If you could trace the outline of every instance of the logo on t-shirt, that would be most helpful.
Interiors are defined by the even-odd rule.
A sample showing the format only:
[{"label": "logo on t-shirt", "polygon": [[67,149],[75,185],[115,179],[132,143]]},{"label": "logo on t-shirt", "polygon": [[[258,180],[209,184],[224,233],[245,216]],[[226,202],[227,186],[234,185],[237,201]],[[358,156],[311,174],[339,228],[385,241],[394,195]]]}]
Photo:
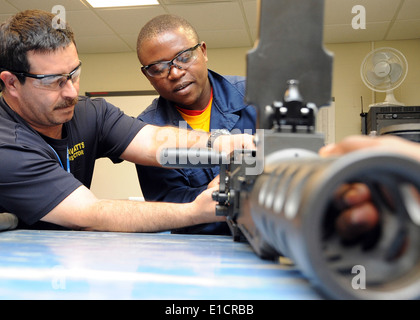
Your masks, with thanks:
[{"label": "logo on t-shirt", "polygon": [[75,145],[71,148],[68,149],[69,156],[69,160],[72,161],[73,161],[80,156],[84,155],[84,150],[85,146],[84,142],[82,142],[80,143]]}]

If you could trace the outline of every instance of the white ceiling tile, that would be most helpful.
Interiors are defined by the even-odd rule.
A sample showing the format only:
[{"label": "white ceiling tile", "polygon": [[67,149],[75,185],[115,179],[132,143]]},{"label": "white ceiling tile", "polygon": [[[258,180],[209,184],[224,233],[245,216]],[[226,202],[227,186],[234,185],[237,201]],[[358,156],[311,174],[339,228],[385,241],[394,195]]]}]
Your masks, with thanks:
[{"label": "white ceiling tile", "polygon": [[389,24],[388,22],[379,22],[377,23],[371,23],[367,24],[366,29],[360,29],[356,30],[351,27],[351,25],[328,25],[324,27],[324,43],[337,43],[356,42],[375,41],[384,40],[385,35],[388,28]]},{"label": "white ceiling tile", "polygon": [[186,4],[203,3],[208,3],[215,2],[213,3],[220,2],[227,2],[229,1],[231,2],[235,1],[239,1],[237,0],[160,0],[160,4],[161,3],[168,5],[182,5]]},{"label": "white ceiling tile", "polygon": [[131,51],[136,52],[136,50],[138,34],[120,34],[120,36],[127,44],[131,49]]},{"label": "white ceiling tile", "polygon": [[70,25],[77,36],[94,36],[113,35],[115,34],[111,28],[93,12],[88,10],[89,11],[71,11],[67,13],[67,21]]},{"label": "white ceiling tile", "polygon": [[[65,6],[68,21],[76,33],[76,39],[80,42],[79,51],[95,52],[111,52],[134,51],[138,32],[145,23],[155,16],[165,13],[173,13],[184,17],[193,24],[202,38],[213,48],[253,46],[258,31],[257,0],[226,0],[222,1],[208,0],[203,1],[189,0],[183,0],[177,4],[168,4],[138,8],[93,9],[83,0],[0,0],[0,21],[4,21],[13,14],[20,10],[35,8],[51,11],[52,7],[58,4]],[[384,40],[389,25],[393,25],[387,36],[386,40],[404,39],[419,39],[420,0],[326,0],[325,7],[325,32],[324,39],[326,43],[337,43]],[[354,15],[350,10],[356,5],[362,5],[366,8],[367,30],[353,30],[350,25]]]},{"label": "white ceiling tile", "polygon": [[258,29],[255,29],[251,30],[251,35],[253,46],[256,40],[259,36],[258,31]]},{"label": "white ceiling tile", "polygon": [[396,21],[392,27],[392,28],[389,33],[386,40],[393,40],[416,39],[420,39],[420,19],[416,19],[418,20],[408,20]]},{"label": "white ceiling tile", "polygon": [[351,24],[352,20],[356,13],[352,13],[352,8],[357,5],[363,5],[366,11],[366,18],[367,22],[391,21],[395,14],[395,13],[399,6],[401,0],[325,0],[325,24]]},{"label": "white ceiling tile", "polygon": [[179,15],[187,19],[198,31],[203,30],[224,30],[245,28],[244,18],[238,3],[230,3],[203,3],[191,5],[166,6],[170,13]]},{"label": "white ceiling tile", "polygon": [[[0,18],[3,15],[7,14],[11,14],[15,13],[19,10],[8,3],[4,0],[0,0]],[[0,21],[2,21],[1,19]]]},{"label": "white ceiling tile", "polygon": [[413,19],[420,19],[420,17],[419,0],[405,0],[401,9],[398,16],[398,19],[406,20]]},{"label": "white ceiling tile", "polygon": [[35,0],[37,1],[31,0],[5,0],[12,5],[20,10],[34,9],[38,9],[52,12],[51,11],[53,7],[57,5],[61,5],[65,7],[66,11],[77,10],[88,10],[89,8],[79,0],[59,0],[61,1],[53,0]]},{"label": "white ceiling tile", "polygon": [[132,49],[122,40],[116,36],[95,36],[93,37],[82,37],[76,38],[76,42],[79,53],[109,53],[128,52]]},{"label": "white ceiling tile", "polygon": [[207,45],[207,47],[212,49],[219,48],[245,47],[252,45],[248,36],[245,30],[241,29],[237,30],[226,30],[204,31],[200,32],[200,40],[205,41]]},{"label": "white ceiling tile", "polygon": [[243,3],[244,10],[245,12],[246,18],[248,22],[249,27],[253,29],[257,29],[258,27],[257,5],[257,1],[253,0],[254,1],[248,1]]},{"label": "white ceiling tile", "polygon": [[96,10],[97,14],[114,30],[119,33],[127,34],[134,33],[138,34],[141,28],[146,23],[151,19],[156,16],[167,13],[162,7],[158,6],[149,6],[142,8],[120,9],[100,9]]}]

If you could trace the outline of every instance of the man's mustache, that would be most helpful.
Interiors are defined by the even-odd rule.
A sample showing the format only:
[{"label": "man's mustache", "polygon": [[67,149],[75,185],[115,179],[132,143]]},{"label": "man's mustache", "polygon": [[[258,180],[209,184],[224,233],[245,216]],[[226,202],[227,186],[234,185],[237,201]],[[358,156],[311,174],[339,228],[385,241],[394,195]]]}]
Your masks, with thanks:
[{"label": "man's mustache", "polygon": [[62,104],[57,105],[56,109],[57,108],[64,108],[76,105],[78,102],[78,97],[70,99],[66,99]]}]

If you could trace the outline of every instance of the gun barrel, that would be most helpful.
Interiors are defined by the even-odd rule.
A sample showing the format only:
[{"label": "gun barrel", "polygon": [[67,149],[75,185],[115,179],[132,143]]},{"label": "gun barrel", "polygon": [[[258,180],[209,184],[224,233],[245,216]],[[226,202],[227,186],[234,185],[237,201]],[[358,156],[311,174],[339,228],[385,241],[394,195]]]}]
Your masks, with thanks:
[{"label": "gun barrel", "polygon": [[[315,286],[329,298],[348,299],[420,299],[420,233],[419,218],[420,206],[413,190],[420,192],[420,174],[418,162],[404,157],[390,154],[376,154],[359,152],[342,157],[331,159],[296,159],[292,161],[283,161],[265,168],[265,172],[257,178],[250,195],[242,206],[244,210],[242,218],[238,217],[237,222],[240,228],[243,221],[249,221],[251,215],[260,239],[248,239],[256,252],[262,251],[257,246],[262,243],[275,249],[279,254],[290,258]],[[354,183],[364,183],[371,189],[372,199],[380,214],[379,224],[376,228],[354,243],[346,243],[339,235],[334,224],[341,211],[335,205],[337,191],[341,186]],[[243,225],[245,230],[251,227]]]}]

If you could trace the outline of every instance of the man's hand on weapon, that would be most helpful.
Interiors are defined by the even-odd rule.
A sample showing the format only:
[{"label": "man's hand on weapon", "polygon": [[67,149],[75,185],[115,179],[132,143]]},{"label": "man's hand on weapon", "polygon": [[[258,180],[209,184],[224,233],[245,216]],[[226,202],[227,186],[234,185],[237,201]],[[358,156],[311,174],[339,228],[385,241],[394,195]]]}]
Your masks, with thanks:
[{"label": "man's hand on weapon", "polygon": [[[365,185],[360,183],[342,186],[337,192],[335,196],[335,206],[339,209],[341,213],[337,219],[335,225],[337,230],[343,239],[349,240],[354,239],[370,231],[376,226],[379,221],[379,212],[372,202],[369,188]],[[378,137],[362,136],[350,136],[335,144],[331,144],[324,147],[319,151],[320,155],[324,157],[333,156],[340,156],[355,151],[366,149],[370,151],[379,151],[392,152],[405,155],[420,161],[420,144],[395,136],[382,136]],[[415,192],[420,204],[420,194],[415,190]]]},{"label": "man's hand on weapon", "polygon": [[343,185],[337,192],[335,196],[335,207],[341,212],[335,222],[336,229],[340,235],[345,240],[352,240],[372,230],[378,222],[379,216],[378,211],[371,201],[371,195],[367,186],[360,183],[348,185]]},{"label": "man's hand on weapon", "polygon": [[250,149],[255,149],[254,136],[249,134],[237,134],[233,135],[220,135],[214,140],[213,149],[219,152],[224,152],[229,155],[233,150]]}]

